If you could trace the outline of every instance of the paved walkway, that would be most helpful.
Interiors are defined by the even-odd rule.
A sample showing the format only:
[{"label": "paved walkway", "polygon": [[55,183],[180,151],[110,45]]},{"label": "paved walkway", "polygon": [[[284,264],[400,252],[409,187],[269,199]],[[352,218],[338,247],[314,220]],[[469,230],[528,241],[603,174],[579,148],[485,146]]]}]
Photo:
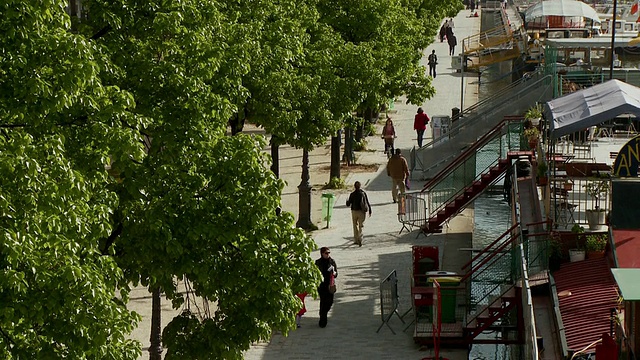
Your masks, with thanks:
[{"label": "paved walkway", "polygon": [[[327,328],[317,327],[319,300],[307,298],[307,313],[302,319],[302,327],[290,333],[288,338],[276,333],[269,343],[256,344],[245,354],[248,360],[294,359],[419,359],[433,355],[430,350],[422,350],[413,342],[413,325],[403,332],[404,325],[395,317],[389,322],[396,332],[396,336],[385,326],[376,334],[376,330],[380,324],[379,282],[395,268],[399,277],[400,313],[410,309],[409,277],[411,264],[411,245],[440,246],[443,268],[457,272],[470,256],[458,248],[470,248],[473,223],[473,210],[466,210],[451,222],[445,233],[416,238],[417,232],[397,234],[401,227],[397,220],[397,209],[390,195],[391,182],[385,171],[386,157],[382,151],[384,142],[378,137],[370,137],[368,147],[377,151],[358,152],[358,164],[381,164],[376,173],[352,173],[345,179],[351,192],[354,181],[360,181],[367,192],[372,206],[373,215],[366,220],[364,228],[364,243],[362,247],[354,246],[350,211],[345,205],[349,192],[338,193],[330,226],[312,233],[319,247],[329,246],[339,268],[338,290]],[[452,107],[460,107],[461,93],[461,76],[450,68],[447,43],[437,41],[424,52],[428,55],[434,48],[439,59],[438,74],[433,83],[437,91],[437,96],[421,105],[428,115],[450,115]],[[396,148],[400,148],[408,159],[409,150],[417,143],[412,121],[418,107],[404,104],[404,99],[399,99],[389,115],[393,118],[397,133]],[[291,151],[282,156],[296,161],[282,164],[281,177],[288,182],[283,199],[283,209],[297,214],[297,186],[300,181],[300,161]],[[463,38],[480,31],[480,18],[470,18],[468,10],[463,10],[454,20],[454,32],[460,44]],[[312,184],[328,182],[328,176],[313,170],[329,165],[329,146],[313,151],[311,159]],[[476,76],[465,76],[465,106],[471,105],[478,100]],[[452,360],[467,359],[466,350],[447,350],[440,354]],[[313,219],[317,221],[321,218],[320,205],[320,191],[315,191]],[[424,183],[414,182],[411,189],[421,189]],[[432,131],[428,129],[426,135],[428,139]],[[411,321],[411,313],[404,320]],[[326,176],[319,180],[313,176]]]}]

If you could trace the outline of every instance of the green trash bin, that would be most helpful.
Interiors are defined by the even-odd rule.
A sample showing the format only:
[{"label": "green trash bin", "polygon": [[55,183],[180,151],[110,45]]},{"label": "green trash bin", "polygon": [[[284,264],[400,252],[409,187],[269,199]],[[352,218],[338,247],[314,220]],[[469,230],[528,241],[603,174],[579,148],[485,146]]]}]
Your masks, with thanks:
[{"label": "green trash bin", "polygon": [[442,276],[436,277],[429,277],[429,282],[433,283],[434,278],[440,285],[441,299],[441,319],[442,323],[456,323],[457,294],[457,289],[460,285],[461,277],[457,276]]},{"label": "green trash bin", "polygon": [[330,193],[323,193],[322,196],[322,210],[323,218],[327,223],[326,228],[328,228],[331,220],[333,207],[335,200],[335,195]]}]

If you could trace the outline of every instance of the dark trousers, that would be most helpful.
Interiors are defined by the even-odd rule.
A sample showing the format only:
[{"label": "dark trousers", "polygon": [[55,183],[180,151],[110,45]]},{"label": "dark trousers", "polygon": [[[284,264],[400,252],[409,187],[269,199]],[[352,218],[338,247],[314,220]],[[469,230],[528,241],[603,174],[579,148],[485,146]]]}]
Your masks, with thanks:
[{"label": "dark trousers", "polygon": [[389,153],[387,152],[390,151],[392,155],[393,154],[395,153],[394,144],[394,143],[393,139],[389,140],[385,139],[385,153]]},{"label": "dark trousers", "polygon": [[334,295],[328,291],[328,288],[321,285],[318,289],[318,291],[320,298],[320,306],[319,313],[320,317],[319,322],[319,326],[323,328],[327,326],[328,314],[332,306],[334,299]]},{"label": "dark trousers", "polygon": [[434,79],[436,76],[436,65],[434,64],[429,64],[429,75],[433,77]]},{"label": "dark trousers", "polygon": [[416,130],[417,134],[417,138],[418,146],[421,147],[422,147],[423,141],[423,137],[425,130]]},{"label": "dark trousers", "polygon": [[453,56],[454,55],[455,45],[451,46],[450,44],[450,49],[449,53],[450,51],[450,56]]}]

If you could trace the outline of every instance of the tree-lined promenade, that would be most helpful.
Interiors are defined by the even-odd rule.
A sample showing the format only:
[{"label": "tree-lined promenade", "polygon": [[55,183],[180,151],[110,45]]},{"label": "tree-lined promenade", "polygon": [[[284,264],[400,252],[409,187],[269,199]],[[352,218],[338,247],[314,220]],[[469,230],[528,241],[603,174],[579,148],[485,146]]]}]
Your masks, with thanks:
[{"label": "tree-lined promenade", "polygon": [[[350,114],[374,112],[389,99],[403,95],[417,105],[435,93],[420,61],[423,49],[431,43],[443,18],[455,14],[462,6],[459,1],[301,1],[81,1],[37,1],[7,0],[0,9],[0,99],[0,358],[138,359],[141,344],[126,338],[140,318],[125,307],[131,287],[143,283],[158,301],[162,293],[178,308],[185,299],[177,290],[176,279],[188,279],[197,295],[216,305],[216,310],[204,317],[186,312],[173,319],[160,336],[159,324],[152,335],[151,359],[161,358],[160,338],[169,358],[208,359],[237,359],[252,342],[268,339],[274,329],[285,333],[295,327],[294,316],[300,304],[295,292],[314,292],[321,277],[310,256],[316,245],[304,231],[311,217],[277,214],[283,184],[277,175],[277,145],[288,144],[307,153],[343,128],[359,126]],[[255,123],[273,136],[269,139],[242,134],[243,123]],[[270,140],[275,158],[269,159],[262,150]],[[302,205],[307,184],[300,185]]]}]

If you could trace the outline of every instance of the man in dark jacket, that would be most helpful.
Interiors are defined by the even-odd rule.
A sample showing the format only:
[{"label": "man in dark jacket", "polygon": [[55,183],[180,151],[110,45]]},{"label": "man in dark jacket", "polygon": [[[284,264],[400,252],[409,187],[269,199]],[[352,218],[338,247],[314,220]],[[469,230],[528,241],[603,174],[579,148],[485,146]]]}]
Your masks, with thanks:
[{"label": "man in dark jacket", "polygon": [[372,212],[370,204],[366,193],[361,188],[361,183],[357,180],[354,184],[355,190],[350,195],[346,203],[351,208],[354,238],[354,243],[362,247],[362,242],[363,236],[362,232],[363,224],[366,218],[366,213],[368,212],[370,217]]},{"label": "man in dark jacket", "polygon": [[328,247],[323,247],[320,249],[321,257],[315,261],[316,266],[318,267],[323,276],[323,280],[317,288],[320,299],[320,307],[319,314],[320,316],[319,325],[322,329],[327,326],[328,313],[332,306],[334,299],[334,294],[329,291],[329,286],[331,282],[331,274],[335,279],[338,274],[337,269],[337,265],[330,255],[330,251]]},{"label": "man in dark jacket", "polygon": [[392,198],[394,203],[396,203],[398,199],[398,189],[401,194],[405,195],[405,180],[409,177],[409,173],[408,166],[406,159],[402,155],[400,149],[396,149],[396,153],[389,159],[387,166],[387,175],[392,178]]}]

